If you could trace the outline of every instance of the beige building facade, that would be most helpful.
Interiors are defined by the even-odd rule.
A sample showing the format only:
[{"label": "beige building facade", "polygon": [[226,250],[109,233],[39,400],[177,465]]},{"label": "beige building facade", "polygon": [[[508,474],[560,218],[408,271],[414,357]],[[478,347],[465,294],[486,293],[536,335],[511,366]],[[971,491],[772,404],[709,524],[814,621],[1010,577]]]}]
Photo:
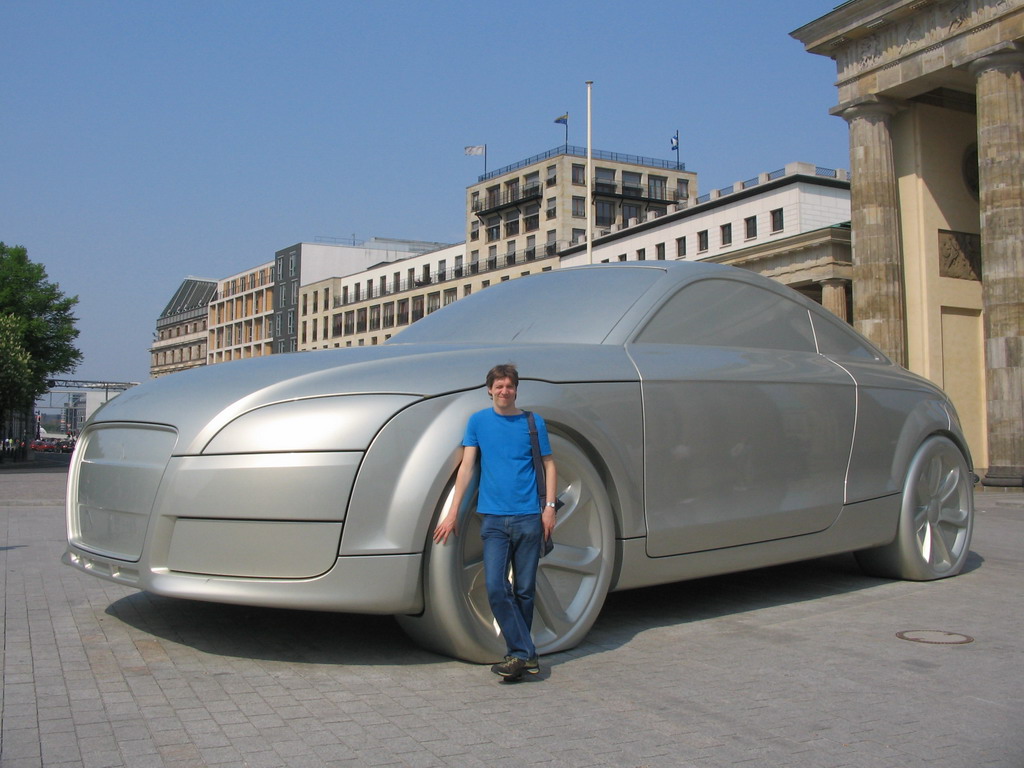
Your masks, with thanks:
[{"label": "beige building facade", "polygon": [[961,416],[975,462],[988,485],[1017,486],[1024,484],[1024,160],[1024,0],[853,0],[792,33],[810,51],[836,60],[838,103],[831,111],[848,122],[850,135],[855,326],[896,360],[936,382],[951,395]]},{"label": "beige building facade", "polygon": [[208,311],[209,304],[216,294],[217,282],[212,280],[190,277],[184,280],[157,320],[154,341],[151,351],[150,376],[154,378],[206,364],[207,349]]},{"label": "beige building facade", "polygon": [[219,281],[216,298],[210,303],[207,363],[213,364],[271,354],[273,350],[273,337],[272,320],[274,309],[274,263],[270,262],[250,269]]},{"label": "beige building facade", "polygon": [[[466,264],[492,267],[501,260],[534,258],[551,256],[573,244],[585,241],[587,234],[587,153],[586,148],[564,145],[485,174],[466,190]],[[696,174],[685,170],[684,163],[595,150],[592,154],[594,171],[593,196],[595,237],[617,228],[665,214],[670,206],[685,205],[698,194]]]},{"label": "beige building facade", "polygon": [[449,304],[500,282],[559,268],[558,255],[517,253],[474,264],[466,262],[465,244],[460,243],[435,251],[380,265],[355,275],[325,279],[302,287],[300,294],[300,350],[369,346],[381,344],[414,322]]}]

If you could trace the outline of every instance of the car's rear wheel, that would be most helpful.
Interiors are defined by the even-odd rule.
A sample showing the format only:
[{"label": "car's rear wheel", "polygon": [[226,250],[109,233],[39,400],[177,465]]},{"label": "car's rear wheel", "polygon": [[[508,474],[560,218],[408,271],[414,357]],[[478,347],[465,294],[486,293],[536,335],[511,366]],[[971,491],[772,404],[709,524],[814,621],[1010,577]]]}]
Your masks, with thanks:
[{"label": "car's rear wheel", "polygon": [[[556,435],[550,436],[557,467],[559,495],[566,505],[559,511],[554,537],[554,550],[540,562],[532,633],[539,653],[548,654],[573,647],[581,641],[596,620],[605,599],[614,567],[614,519],[602,480],[584,454],[575,445]],[[424,577],[424,612],[418,616],[398,616],[399,623],[414,640],[431,650],[473,662],[486,663],[502,660],[506,649],[488,605],[482,563],[482,551],[474,487],[469,503],[464,505],[457,536],[440,546],[429,540]],[[450,485],[438,514],[446,514],[451,502],[452,490]]]},{"label": "car's rear wheel", "polygon": [[857,553],[858,562],[865,571],[873,575],[914,580],[930,580],[955,575],[961,571],[968,555],[973,527],[973,477],[962,451],[947,437],[932,436],[923,443],[912,460],[906,478],[896,538],[890,544]]}]

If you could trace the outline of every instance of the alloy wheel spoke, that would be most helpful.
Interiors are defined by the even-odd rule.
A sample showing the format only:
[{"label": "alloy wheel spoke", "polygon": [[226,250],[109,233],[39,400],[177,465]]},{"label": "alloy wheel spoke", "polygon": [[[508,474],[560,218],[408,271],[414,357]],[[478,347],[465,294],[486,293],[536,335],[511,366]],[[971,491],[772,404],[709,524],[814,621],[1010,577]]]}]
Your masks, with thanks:
[{"label": "alloy wheel spoke", "polygon": [[554,550],[541,561],[541,568],[555,568],[576,573],[586,577],[594,575],[599,571],[601,564],[601,551],[596,547],[589,546],[583,547],[561,544],[556,541]]},{"label": "alloy wheel spoke", "polygon": [[935,496],[943,506],[947,505],[951,498],[955,496],[959,497],[960,475],[958,468],[953,467],[944,473],[941,479],[941,483],[936,490]]},{"label": "alloy wheel spoke", "polygon": [[572,620],[568,615],[559,598],[557,592],[544,573],[538,571],[536,587],[535,610],[549,630],[559,636],[569,631],[572,626]]},{"label": "alloy wheel spoke", "polygon": [[943,534],[942,528],[938,525],[931,526],[931,562],[936,565],[947,565],[953,562],[953,558],[950,547]]}]

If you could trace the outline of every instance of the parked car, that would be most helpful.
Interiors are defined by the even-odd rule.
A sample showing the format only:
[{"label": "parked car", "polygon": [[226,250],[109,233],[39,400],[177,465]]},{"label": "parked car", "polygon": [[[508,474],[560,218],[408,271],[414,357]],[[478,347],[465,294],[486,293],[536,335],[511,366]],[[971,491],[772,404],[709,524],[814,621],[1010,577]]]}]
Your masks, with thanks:
[{"label": "parked car", "polygon": [[541,563],[534,631],[541,654],[571,648],[586,635],[609,592],[853,551],[869,573],[924,581],[957,574],[967,558],[973,525],[973,477],[969,452],[952,403],[936,386],[894,364],[841,320],[789,288],[739,269],[696,263],[635,262],[568,269],[518,279],[488,288],[425,317],[381,346],[271,356],[174,374],[133,388],[105,406],[82,431],[69,475],[67,563],[83,571],[160,595],[259,606],[391,614],[423,646],[472,661],[500,660],[503,650],[487,605],[473,498],[461,509],[459,535],[443,546],[431,542],[432,527],[450,503],[464,426],[471,412],[490,406],[482,378],[493,364],[514,361],[522,374],[518,405],[541,414],[549,426],[562,500],[552,554]]}]

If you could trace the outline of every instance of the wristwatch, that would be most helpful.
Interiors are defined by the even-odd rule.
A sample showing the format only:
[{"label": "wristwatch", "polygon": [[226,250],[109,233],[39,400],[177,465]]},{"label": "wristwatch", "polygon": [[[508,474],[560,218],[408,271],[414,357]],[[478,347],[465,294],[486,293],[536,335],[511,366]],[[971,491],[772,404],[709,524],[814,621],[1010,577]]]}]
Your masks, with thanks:
[{"label": "wristwatch", "polygon": [[546,502],[546,507],[555,508],[556,508],[556,503],[554,502]]}]

